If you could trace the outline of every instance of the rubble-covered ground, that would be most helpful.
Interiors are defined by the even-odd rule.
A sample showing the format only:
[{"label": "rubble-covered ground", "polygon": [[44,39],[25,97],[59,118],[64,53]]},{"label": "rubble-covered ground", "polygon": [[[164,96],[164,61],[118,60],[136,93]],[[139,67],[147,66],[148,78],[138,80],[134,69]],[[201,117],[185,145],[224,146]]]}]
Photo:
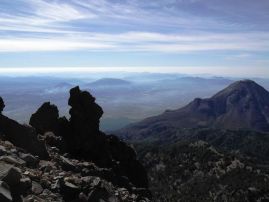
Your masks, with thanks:
[{"label": "rubble-covered ground", "polygon": [[148,171],[150,187],[153,195],[153,200],[157,202],[229,202],[264,202],[269,201],[269,183],[268,166],[264,165],[259,165],[255,163],[252,158],[247,157],[243,157],[238,153],[230,153],[218,151],[207,143],[203,141],[184,142],[180,141],[169,145],[161,146],[151,145],[139,146],[139,152],[141,160]]},{"label": "rubble-covered ground", "polygon": [[73,159],[69,159],[68,155],[64,156],[60,155],[57,148],[48,146],[48,151],[50,156],[50,160],[39,160],[39,158],[32,155],[20,148],[16,147],[8,141],[4,141],[0,140],[0,201],[3,202],[19,201],[30,202],[43,202],[78,201],[84,202],[89,201],[107,201],[111,202],[124,201],[150,201],[136,193],[145,192],[144,189],[134,189],[130,192],[125,188],[114,186],[112,182],[117,178],[111,169],[101,168],[97,167],[94,163],[86,161],[81,161]]}]

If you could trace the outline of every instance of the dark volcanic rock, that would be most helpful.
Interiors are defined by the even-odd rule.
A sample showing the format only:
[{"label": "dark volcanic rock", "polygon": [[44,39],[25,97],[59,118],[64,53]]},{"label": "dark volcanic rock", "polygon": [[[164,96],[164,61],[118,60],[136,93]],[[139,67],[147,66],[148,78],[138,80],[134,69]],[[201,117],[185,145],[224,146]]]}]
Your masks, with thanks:
[{"label": "dark volcanic rock", "polygon": [[141,187],[147,187],[148,183],[147,176],[147,174],[144,168],[140,162],[136,159],[136,154],[133,148],[132,148],[122,141],[120,141],[117,137],[113,135],[109,135],[111,136],[107,136],[109,145],[110,152],[112,156],[115,160],[119,162],[119,173],[125,176],[128,176],[131,182],[135,184],[136,186]]},{"label": "dark volcanic rock", "polygon": [[59,161],[60,159],[60,165],[62,166],[63,170],[70,171],[68,170],[74,171],[76,170],[76,166],[70,161],[66,158],[62,156],[61,155]]},{"label": "dark volcanic rock", "polygon": [[0,99],[0,114],[1,114],[5,106],[4,102],[1,96]]},{"label": "dark volcanic rock", "polygon": [[63,135],[67,144],[69,152],[77,157],[90,159],[98,164],[103,166],[107,166],[111,165],[111,158],[107,148],[105,135],[99,131],[99,120],[104,112],[101,107],[95,103],[95,98],[88,92],[80,90],[78,86],[70,90],[70,97],[68,102],[71,107],[70,112],[71,117],[69,124],[69,132]]},{"label": "dark volcanic rock", "polygon": [[59,118],[57,107],[48,103],[44,103],[31,118],[30,123],[34,128],[20,124],[0,114],[0,181],[7,182],[7,187],[0,185],[0,201],[30,202],[35,201],[71,202],[104,201],[124,201],[122,202],[135,201],[148,202],[150,196],[146,190],[148,185],[146,172],[142,165],[137,161],[135,151],[129,146],[114,136],[108,136],[99,130],[99,121],[103,113],[102,108],[95,103],[95,99],[91,94],[76,87],[70,90],[70,97],[69,101],[71,118],[68,121],[65,117]]},{"label": "dark volcanic rock", "polygon": [[[145,170],[136,158],[136,154],[134,150],[115,136],[108,136],[99,130],[99,122],[104,110],[95,102],[95,98],[88,92],[80,90],[78,86],[70,90],[70,97],[68,103],[71,107],[70,112],[70,120],[67,120],[65,117],[59,118],[57,107],[48,103],[44,103],[31,118],[30,123],[33,126],[42,134],[42,139],[50,146],[57,147],[63,153],[68,153],[78,159],[86,159],[91,161],[101,167],[113,169],[117,177],[110,176],[110,180],[117,184],[132,187],[123,179],[126,177],[130,180],[132,184],[138,187],[147,187],[147,175]],[[75,166],[64,157],[60,157],[59,162],[64,170],[76,170]],[[86,175],[91,173],[91,170],[84,169],[83,172]],[[58,134],[55,137],[54,133]],[[108,179],[105,175],[104,178]]]},{"label": "dark volcanic rock", "polygon": [[31,188],[33,193],[37,194],[37,195],[42,193],[43,192],[43,188],[42,187],[38,182],[34,181],[32,181],[32,185]]},{"label": "dark volcanic rock", "polygon": [[0,172],[1,170],[0,176],[0,180],[5,182],[11,187],[17,186],[20,182],[21,177],[21,171],[17,168],[9,164],[4,163],[0,162]]},{"label": "dark volcanic rock", "polygon": [[78,196],[80,192],[80,188],[72,183],[71,183],[67,181],[61,181],[60,186],[60,190],[62,194],[64,199],[67,201],[71,201],[76,200],[74,199],[78,198]]},{"label": "dark volcanic rock", "polygon": [[59,114],[58,109],[55,105],[51,105],[50,102],[46,102],[31,116],[29,124],[35,128],[39,134],[44,134],[44,133],[49,131],[56,132],[58,129],[58,122]]},{"label": "dark volcanic rock", "polygon": [[3,202],[12,202],[13,200],[13,198],[12,197],[8,186],[5,182],[1,181],[0,182],[0,201]]},{"label": "dark volcanic rock", "polygon": [[[101,107],[95,103],[95,98],[89,93],[84,91],[80,91],[79,87],[76,87],[70,90],[70,95],[69,104],[72,108],[70,110],[70,129],[69,133],[65,133],[64,139],[67,141],[68,151],[78,157],[83,158],[90,159],[101,166],[108,167],[113,167],[118,174],[118,175],[127,176],[134,185],[140,187],[147,187],[147,175],[145,170],[141,164],[137,161],[135,153],[133,149],[120,140],[115,136],[107,136],[103,133],[99,131],[99,120],[104,112]],[[120,163],[114,163],[115,161]]]},{"label": "dark volcanic rock", "polygon": [[76,87],[70,90],[70,97],[68,103],[72,108],[70,110],[71,119],[70,120],[72,126],[77,132],[81,132],[78,135],[84,136],[86,130],[90,135],[94,136],[99,130],[99,121],[103,113],[102,109],[99,105],[95,103],[95,99],[89,92],[83,91],[80,90],[79,87]]},{"label": "dark volcanic rock", "polygon": [[13,143],[13,144],[26,150],[34,155],[38,155],[39,157],[44,159],[48,158],[48,154],[46,150],[45,144],[38,140],[37,135],[35,129],[27,126],[22,125],[13,120],[12,120],[5,116],[0,114],[0,133],[4,139],[5,139]]},{"label": "dark volcanic rock", "polygon": [[21,155],[20,153],[20,158],[26,162],[27,166],[32,167],[36,167],[36,166],[39,162],[39,160],[37,158],[30,154],[26,154],[22,153]]}]

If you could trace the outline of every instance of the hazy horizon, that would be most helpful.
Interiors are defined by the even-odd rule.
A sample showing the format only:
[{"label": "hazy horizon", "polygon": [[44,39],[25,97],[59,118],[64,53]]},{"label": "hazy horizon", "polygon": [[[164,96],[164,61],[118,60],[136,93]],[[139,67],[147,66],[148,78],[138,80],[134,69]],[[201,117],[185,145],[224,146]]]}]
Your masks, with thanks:
[{"label": "hazy horizon", "polygon": [[[90,77],[94,75],[99,74],[106,77],[117,77],[123,74],[175,74],[193,77],[193,76],[206,77],[222,77],[240,79],[246,79],[259,78],[268,79],[269,75],[258,72],[256,74],[252,74],[242,69],[237,69],[237,71],[232,73],[225,72],[225,67],[222,68],[223,72],[215,71],[205,71],[204,67],[196,67],[193,69],[193,67],[180,67],[184,69],[184,71],[178,70],[178,67],[41,67],[21,68],[15,67],[5,68],[1,67],[0,70],[0,76],[22,77],[27,76],[38,76],[67,77]],[[198,72],[196,68],[200,70]]]}]

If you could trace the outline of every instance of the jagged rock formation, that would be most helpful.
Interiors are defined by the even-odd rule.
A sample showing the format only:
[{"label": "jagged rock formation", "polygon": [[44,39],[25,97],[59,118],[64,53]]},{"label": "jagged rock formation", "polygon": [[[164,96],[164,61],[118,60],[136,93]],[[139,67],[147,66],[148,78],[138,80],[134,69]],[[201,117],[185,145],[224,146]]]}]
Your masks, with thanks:
[{"label": "jagged rock formation", "polygon": [[[71,106],[70,113],[70,121],[63,117],[60,118],[57,107],[48,102],[43,104],[31,117],[30,123],[33,127],[22,125],[0,114],[0,200],[18,202],[23,201],[27,202],[34,201],[71,201],[69,202],[103,201],[107,202],[114,201],[149,201],[151,195],[147,188],[148,184],[146,171],[140,162],[137,160],[135,151],[125,143],[119,140],[118,137],[111,135],[108,136],[99,130],[99,121],[103,113],[102,108],[95,103],[95,98],[89,93],[85,91],[81,91],[78,86],[70,90],[70,94],[69,105]],[[5,176],[10,176],[15,183],[6,180]]]},{"label": "jagged rock formation", "polygon": [[186,106],[177,110],[170,110],[158,116],[148,118],[138,123],[134,124],[115,132],[116,133],[127,138],[132,138],[131,136],[138,138],[142,138],[162,133],[165,133],[171,129],[193,128],[200,127],[222,128],[227,129],[242,129],[262,131],[269,132],[269,92],[253,81],[249,80],[242,80],[234,83],[212,97],[207,99],[203,99],[197,98]]},{"label": "jagged rock formation", "polygon": [[99,120],[103,113],[102,109],[99,105],[95,103],[95,98],[89,93],[85,91],[81,91],[78,86],[70,90],[70,97],[68,103],[71,107],[70,112],[71,117],[69,123],[69,133],[64,134],[64,139],[65,138],[69,148],[70,152],[76,156],[92,159],[94,161],[103,166],[111,166],[111,159],[107,149],[106,140],[106,136],[99,131]]},{"label": "jagged rock formation", "polygon": [[0,114],[0,138],[11,142],[19,147],[20,147],[35,155],[37,155],[41,158],[44,159],[48,158],[48,154],[45,147],[45,144],[40,141],[37,136],[35,129],[28,126],[25,126],[20,124],[15,121],[10,119],[4,115]]},{"label": "jagged rock formation", "polygon": [[[102,107],[95,103],[95,98],[88,92],[80,90],[78,86],[70,90],[70,97],[68,102],[71,107],[70,112],[70,120],[63,118],[59,118],[58,110],[57,107],[48,103],[44,103],[31,118],[30,123],[33,126],[42,134],[46,131],[50,131],[62,138],[62,142],[58,143],[56,140],[54,145],[61,145],[62,153],[66,152],[78,159],[87,159],[102,167],[113,168],[113,171],[119,176],[126,176],[136,187],[147,187],[147,175],[145,170],[136,158],[136,155],[133,149],[113,135],[108,136],[99,130],[99,121],[103,113]],[[52,142],[50,135],[46,134],[43,138],[48,142]],[[124,181],[120,180],[119,184],[124,184]]]},{"label": "jagged rock formation", "polygon": [[58,130],[58,124],[59,112],[56,106],[55,105],[51,105],[50,102],[46,102],[31,116],[29,124],[35,128],[39,134],[44,134],[45,132],[52,131],[57,132]]}]

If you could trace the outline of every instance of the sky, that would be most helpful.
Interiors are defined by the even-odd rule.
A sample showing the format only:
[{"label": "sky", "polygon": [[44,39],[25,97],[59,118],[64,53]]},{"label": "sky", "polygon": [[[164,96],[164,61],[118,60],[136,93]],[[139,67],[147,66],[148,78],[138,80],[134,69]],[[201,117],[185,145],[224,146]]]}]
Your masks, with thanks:
[{"label": "sky", "polygon": [[252,76],[269,77],[269,0],[263,0],[116,0],[0,0],[0,74],[4,72],[33,71],[81,71],[86,69],[90,71],[127,71],[174,72],[196,74],[206,74],[240,76]]}]

